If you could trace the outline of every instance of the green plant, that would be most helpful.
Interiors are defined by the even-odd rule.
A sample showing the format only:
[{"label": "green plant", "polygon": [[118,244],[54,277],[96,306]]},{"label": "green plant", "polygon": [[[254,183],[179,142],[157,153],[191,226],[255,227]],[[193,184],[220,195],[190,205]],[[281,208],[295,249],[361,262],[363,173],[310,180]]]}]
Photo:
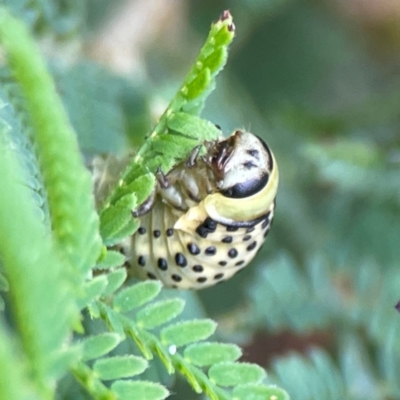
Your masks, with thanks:
[{"label": "green plant", "polygon": [[[197,144],[219,134],[213,124],[198,117],[207,96],[213,88],[215,76],[226,63],[227,48],[233,38],[234,30],[230,14],[226,12],[212,27],[208,38],[187,78],[150,135],[129,164],[115,188],[103,203],[99,216],[96,211],[89,173],[82,162],[76,137],[54,83],[27,28],[3,6],[0,10],[0,42],[5,52],[7,62],[3,70],[0,117],[1,174],[0,223],[1,288],[6,292],[4,306],[7,312],[0,321],[0,397],[9,399],[42,398],[40,399],[90,397],[98,399],[163,399],[169,395],[164,385],[143,375],[154,358],[158,358],[167,374],[181,374],[198,393],[205,392],[211,399],[288,399],[287,393],[275,386],[261,384],[266,374],[262,368],[254,364],[236,362],[242,352],[236,345],[216,342],[203,342],[215,332],[216,323],[209,319],[199,318],[170,322],[184,311],[185,300],[176,296],[156,300],[162,290],[159,283],[150,281],[124,286],[126,271],[119,267],[123,261],[121,254],[105,248],[133,233],[138,227],[130,212],[147,197],[154,185],[154,172],[160,165],[166,173],[177,160],[184,159]],[[37,18],[31,28],[41,30],[50,22],[44,18]],[[57,3],[49,2],[50,20],[57,21]],[[28,19],[30,6],[21,1],[22,16]],[[86,65],[81,68],[96,72],[100,76],[109,76],[95,67]],[[31,8],[40,14],[41,2]],[[60,87],[66,86],[66,79],[60,79]],[[78,382],[85,393],[71,382]]]}]

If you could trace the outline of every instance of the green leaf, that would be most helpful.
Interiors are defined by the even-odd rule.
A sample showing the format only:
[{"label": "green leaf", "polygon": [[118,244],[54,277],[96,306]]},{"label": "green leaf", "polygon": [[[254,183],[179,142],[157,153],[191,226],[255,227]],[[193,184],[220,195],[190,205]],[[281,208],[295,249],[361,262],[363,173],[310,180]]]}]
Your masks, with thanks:
[{"label": "green leaf", "polygon": [[196,116],[181,112],[177,113],[173,113],[168,119],[167,123],[169,128],[173,130],[198,140],[199,141],[210,140],[214,140],[221,136],[221,131],[214,124],[209,121],[200,118]]},{"label": "green leaf", "polygon": [[26,104],[25,100],[20,92],[20,88],[15,84],[11,84],[12,91],[0,89],[0,121],[1,126],[0,131],[0,140],[5,148],[1,151],[14,153],[22,171],[21,182],[31,189],[31,197],[36,207],[36,214],[45,225],[48,230],[50,230],[49,212],[46,192],[44,186],[43,180],[39,170],[39,162],[34,151],[34,146],[30,139],[32,129],[29,125],[29,117],[26,112]]},{"label": "green leaf", "polygon": [[127,194],[121,198],[114,204],[110,205],[101,212],[101,223],[100,232],[102,237],[106,244],[111,244],[112,238],[120,232],[132,219],[132,211],[136,208],[137,204],[136,198],[135,194]]},{"label": "green leaf", "polygon": [[5,276],[0,273],[0,291],[8,291],[9,289],[9,285],[8,281]]},{"label": "green leaf", "polygon": [[180,160],[185,158],[190,152],[198,143],[192,139],[190,139],[180,136],[172,134],[166,135],[161,135],[152,141],[152,151],[162,154],[163,156],[173,160]]},{"label": "green leaf", "polygon": [[19,83],[26,101],[26,106],[33,128],[33,140],[35,144],[41,171],[46,188],[51,218],[51,225],[59,250],[68,261],[64,267],[80,273],[71,273],[67,276],[73,281],[83,278],[98,258],[101,247],[101,241],[98,231],[99,222],[95,207],[90,176],[83,164],[76,137],[56,90],[55,86],[37,47],[25,26],[11,16],[5,8],[0,8],[0,40],[6,54],[7,60],[15,78]]},{"label": "green leaf", "polygon": [[211,365],[223,362],[234,361],[241,357],[242,353],[240,348],[234,344],[230,344],[210,342],[205,342],[203,343],[196,343],[189,346],[184,350],[184,356],[186,360],[194,364],[202,367]]},{"label": "green leaf", "polygon": [[106,354],[112,350],[120,343],[122,338],[119,334],[112,332],[106,332],[94,336],[90,336],[86,338],[82,341],[83,348],[83,352],[82,359],[85,361],[100,357]]},{"label": "green leaf", "polygon": [[131,355],[127,356],[118,356],[101,359],[95,362],[93,366],[93,370],[96,375],[102,380],[111,380],[134,376],[140,374],[146,370],[148,366],[148,362],[143,358],[136,356]]},{"label": "green leaf", "polygon": [[114,309],[118,312],[126,312],[132,309],[140,306],[147,303],[158,295],[160,291],[162,286],[159,281],[146,281],[144,282],[140,282],[130,287],[123,290],[116,294],[113,301],[113,305]]},{"label": "green leaf", "polygon": [[85,283],[84,288],[85,293],[83,298],[78,301],[80,308],[82,308],[86,306],[102,295],[102,294],[106,288],[108,283],[106,275],[100,275]]},{"label": "green leaf", "polygon": [[55,382],[65,375],[65,371],[70,369],[73,366],[79,363],[82,355],[82,348],[78,345],[73,345],[71,346],[62,348],[57,350],[54,357],[54,360],[51,372],[51,377]]},{"label": "green leaf", "polygon": [[[122,184],[128,184],[131,180],[131,176],[139,176],[138,171],[144,163],[150,171],[155,172],[160,165],[164,171],[169,171],[174,164],[174,160],[179,159],[180,146],[175,146],[175,150],[168,154],[168,157],[160,157],[154,151],[153,142],[160,136],[168,134],[168,118],[173,113],[178,113],[184,111],[194,114],[199,114],[204,105],[204,102],[207,96],[215,88],[215,78],[218,73],[225,65],[227,58],[227,48],[234,36],[234,28],[231,15],[226,11],[216,23],[212,25],[211,29],[206,41],[192,67],[185,79],[180,89],[176,94],[146,141],[132,161],[126,169],[121,179]],[[110,198],[118,197],[119,188],[117,186]]]},{"label": "green leaf", "polygon": [[194,342],[206,339],[213,334],[215,330],[217,325],[214,321],[207,319],[199,319],[195,320],[180,322],[169,326],[162,329],[160,336],[163,343],[172,345],[181,346]]},{"label": "green leaf", "polygon": [[[72,325],[77,321],[78,311],[64,274],[66,265],[59,257],[58,252],[54,249],[52,240],[41,221],[37,218],[27,187],[19,183],[21,172],[19,166],[11,153],[4,153],[0,143],[0,165],[1,185],[0,208],[0,254],[2,269],[8,281],[12,295],[10,307],[13,311],[13,324],[18,330],[18,341],[25,356],[28,370],[36,384],[46,392],[54,386],[48,381],[55,359],[55,354],[62,346],[66,346]],[[45,392],[41,394],[46,398]]]},{"label": "green leaf", "polygon": [[97,303],[99,307],[101,317],[106,320],[110,328],[121,336],[125,337],[123,322],[122,323],[121,318],[122,316],[109,307],[105,305],[99,301]]},{"label": "green leaf", "polygon": [[120,186],[117,192],[113,195],[109,201],[113,204],[115,203],[124,196],[127,195],[134,194],[136,197],[136,204],[140,205],[148,198],[149,198],[154,189],[156,183],[154,174],[150,173],[147,173],[141,176],[140,176],[130,183],[129,184],[125,183]]},{"label": "green leaf", "polygon": [[105,255],[101,260],[101,261],[96,264],[95,269],[109,269],[115,267],[121,266],[125,261],[126,257],[122,254],[120,252],[111,250],[107,250],[106,254]]},{"label": "green leaf", "polygon": [[120,268],[116,270],[107,274],[106,276],[108,281],[108,284],[104,292],[103,291],[103,296],[108,296],[115,292],[126,280],[127,274],[127,272],[125,268]]},{"label": "green leaf", "polygon": [[[82,362],[80,362],[72,366],[71,371],[75,379],[91,394],[92,398],[101,399],[114,399],[114,396],[110,389],[106,386],[86,364]],[[66,398],[69,398],[68,394]]]},{"label": "green leaf", "polygon": [[138,219],[134,218],[131,218],[124,227],[113,235],[112,237],[108,238],[107,243],[110,246],[121,242],[121,241],[129,236],[133,235],[137,230],[139,226],[139,224]]},{"label": "green leaf", "polygon": [[166,398],[169,394],[168,390],[164,387],[157,383],[144,381],[117,381],[112,384],[111,388],[113,392],[117,394],[120,400],[161,400]]},{"label": "green leaf", "polygon": [[24,362],[15,355],[19,354],[15,350],[15,339],[6,333],[5,325],[1,319],[0,324],[0,374],[0,398],[9,400],[32,399],[38,398],[37,393],[33,393],[34,387],[29,381],[27,376],[24,376],[25,368]]},{"label": "green leaf", "polygon": [[204,92],[211,82],[211,71],[207,68],[203,68],[197,75],[194,79],[181,89],[182,94],[189,100],[192,100],[200,96]]},{"label": "green leaf", "polygon": [[255,364],[246,363],[228,362],[217,364],[212,366],[209,371],[209,376],[212,381],[221,386],[233,386],[241,384],[253,383],[257,383],[262,381],[266,375],[264,369]]},{"label": "green leaf", "polygon": [[146,329],[151,329],[165,323],[178,316],[183,310],[185,303],[184,299],[176,298],[174,299],[168,299],[153,303],[149,304],[144,308],[138,311],[136,315],[136,320],[139,327]]},{"label": "green leaf", "polygon": [[232,394],[232,400],[291,400],[287,392],[275,386],[268,386],[252,384],[247,384],[245,385],[240,385],[233,389]]}]

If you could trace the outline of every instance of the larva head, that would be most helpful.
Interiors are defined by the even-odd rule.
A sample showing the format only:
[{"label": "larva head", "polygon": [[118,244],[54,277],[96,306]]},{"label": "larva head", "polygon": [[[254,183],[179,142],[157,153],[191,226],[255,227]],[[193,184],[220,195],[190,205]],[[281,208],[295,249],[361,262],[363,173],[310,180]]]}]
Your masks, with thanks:
[{"label": "larva head", "polygon": [[241,221],[243,222],[255,219],[265,214],[276,196],[278,181],[278,169],[273,155],[263,140],[251,133],[238,130],[228,138],[217,143],[209,153],[210,157],[209,162],[216,178],[217,192],[207,197],[204,202],[208,215],[220,222],[229,224]]},{"label": "larva head", "polygon": [[238,130],[227,139],[218,143],[216,147],[216,151],[212,158],[212,166],[217,179],[217,187],[222,195],[232,198],[243,198],[248,197],[258,192],[267,184],[273,165],[272,154],[263,140],[251,133]]}]

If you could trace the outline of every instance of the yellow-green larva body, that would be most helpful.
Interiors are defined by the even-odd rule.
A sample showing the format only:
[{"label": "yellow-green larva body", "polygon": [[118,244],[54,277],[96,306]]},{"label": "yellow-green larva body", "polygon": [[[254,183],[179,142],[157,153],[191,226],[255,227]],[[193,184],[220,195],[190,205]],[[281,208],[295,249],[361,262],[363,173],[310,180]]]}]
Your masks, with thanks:
[{"label": "yellow-green larva body", "polygon": [[228,279],[249,263],[262,245],[269,231],[274,212],[275,200],[278,184],[278,170],[275,158],[265,143],[259,137],[247,132],[237,131],[228,138],[206,144],[206,155],[199,158],[197,148],[187,162],[180,163],[166,176],[161,175],[156,190],[156,195],[149,212],[140,217],[140,227],[136,233],[121,244],[121,249],[127,258],[128,273],[141,279],[159,279],[165,286],[186,289],[202,289]]}]

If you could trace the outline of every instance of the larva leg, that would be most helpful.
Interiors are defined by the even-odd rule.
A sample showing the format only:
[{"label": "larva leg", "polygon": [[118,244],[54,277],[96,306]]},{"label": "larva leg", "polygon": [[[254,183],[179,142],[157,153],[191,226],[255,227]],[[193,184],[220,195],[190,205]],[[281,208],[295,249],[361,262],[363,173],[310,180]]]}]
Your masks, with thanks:
[{"label": "larva leg", "polygon": [[132,212],[133,217],[139,217],[144,215],[148,213],[152,208],[154,204],[157,191],[155,187],[152,192],[148,198]]},{"label": "larva leg", "polygon": [[199,154],[202,146],[200,145],[198,146],[196,146],[191,152],[187,160],[186,165],[189,168],[191,168],[195,166]]}]

